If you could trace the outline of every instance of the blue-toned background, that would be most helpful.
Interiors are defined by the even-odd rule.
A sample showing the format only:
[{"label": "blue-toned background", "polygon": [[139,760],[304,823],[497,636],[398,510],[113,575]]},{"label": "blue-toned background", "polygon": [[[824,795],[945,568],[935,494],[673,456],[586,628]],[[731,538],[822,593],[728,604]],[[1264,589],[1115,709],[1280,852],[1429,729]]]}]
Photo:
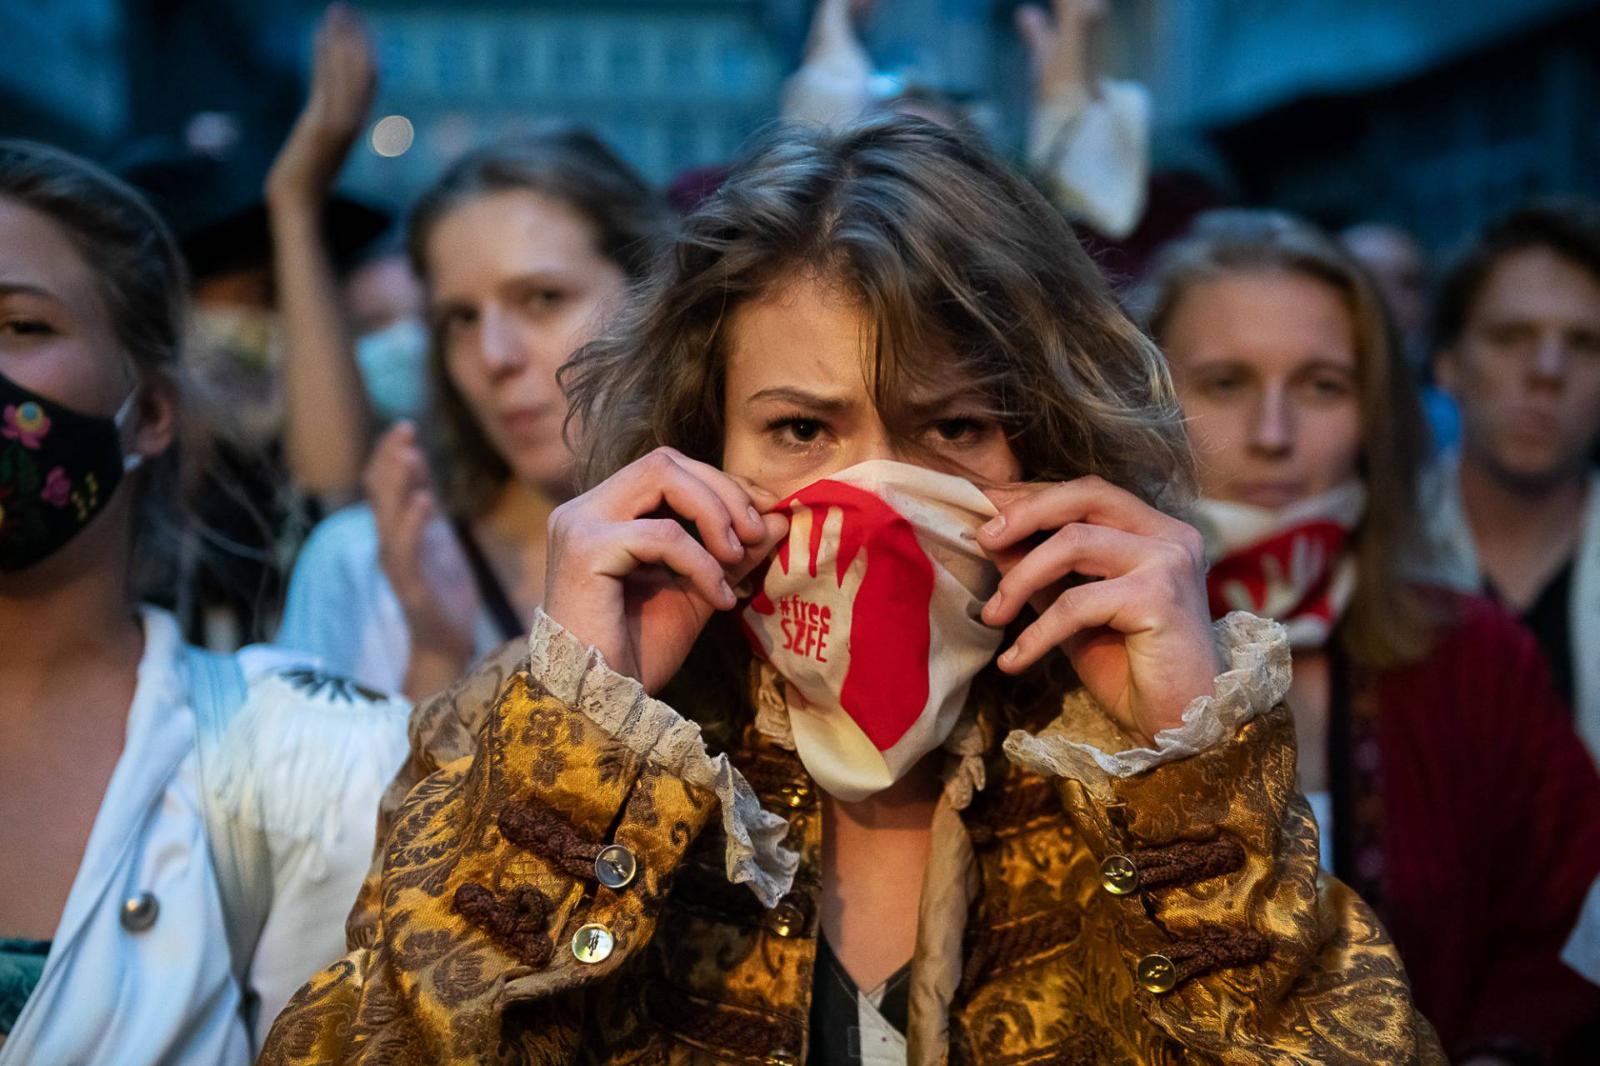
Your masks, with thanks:
[{"label": "blue-toned background", "polygon": [[[1442,246],[1489,213],[1529,192],[1600,190],[1600,0],[1124,0],[1114,3],[1106,69],[1145,81],[1155,96],[1157,166],[1193,172],[1232,199],[1290,207],[1335,225],[1361,218],[1402,219],[1429,245]],[[347,188],[398,207],[448,159],[474,143],[554,116],[591,124],[656,180],[731,156],[745,135],[774,114],[779,84],[798,59],[810,13],[806,0],[521,0],[373,0],[361,6],[378,42],[382,86],[375,116],[404,115],[416,130],[410,150],[387,159],[364,143],[346,173]],[[0,0],[0,135],[35,135],[109,160],[163,139],[231,154],[244,183],[264,169],[300,102],[319,3],[289,0]],[[1012,0],[878,0],[863,33],[879,70],[960,98],[1004,148],[1019,150],[1028,99],[1025,58],[1012,28]]]}]

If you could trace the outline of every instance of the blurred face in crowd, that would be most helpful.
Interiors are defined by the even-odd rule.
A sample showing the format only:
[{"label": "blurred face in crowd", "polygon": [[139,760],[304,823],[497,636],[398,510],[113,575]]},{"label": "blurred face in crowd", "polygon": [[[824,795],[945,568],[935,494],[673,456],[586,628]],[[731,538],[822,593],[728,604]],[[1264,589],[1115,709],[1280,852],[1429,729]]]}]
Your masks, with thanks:
[{"label": "blurred face in crowd", "polygon": [[422,318],[425,310],[425,295],[404,254],[390,253],[364,263],[351,273],[344,286],[344,297],[354,330],[359,335],[374,333],[403,320]]},{"label": "blurred face in crowd", "polygon": [[1361,444],[1356,343],[1352,317],[1338,290],[1319,280],[1288,271],[1230,274],[1193,284],[1179,299],[1170,316],[1165,343],[1196,455],[1202,494],[1219,499],[1275,509],[1328,491],[1356,474]]},{"label": "blurred face in crowd", "polygon": [[25,387],[89,415],[112,415],[134,385],[132,366],[121,356],[113,325],[89,267],[57,225],[45,215],[6,199],[0,199],[0,372]]},{"label": "blurred face in crowd", "polygon": [[1506,482],[1533,490],[1558,485],[1581,474],[1600,434],[1600,278],[1552,250],[1535,247],[1506,254],[1490,272],[1471,307],[1460,340],[1439,355],[1438,378],[1457,398],[1462,409],[1464,448],[1468,456]]},{"label": "blurred face in crowd", "polygon": [[444,214],[427,237],[426,259],[430,278],[430,321],[441,342],[447,373],[486,435],[520,480],[554,492],[568,491],[573,461],[561,435],[566,406],[556,379],[556,371],[574,350],[592,338],[605,312],[625,291],[625,273],[599,251],[594,226],[569,204],[528,190],[507,190],[470,199]]},{"label": "blurred face in crowd", "polygon": [[[87,415],[113,416],[138,382],[134,366],[123,349],[93,271],[64,230],[45,214],[0,196],[0,373],[28,390]],[[153,456],[165,450],[172,440],[172,407],[158,390],[149,390],[124,428],[123,449]],[[74,559],[93,558],[105,535],[121,535],[126,516],[108,521],[103,513],[84,535],[74,540]],[[106,512],[125,510],[127,492],[121,486]]]},{"label": "blurred face in crowd", "polygon": [[824,476],[871,459],[892,459],[939,467],[982,480],[1006,483],[1020,479],[1020,465],[998,423],[982,414],[973,390],[951,380],[949,390],[913,399],[921,412],[912,455],[887,429],[875,405],[869,382],[874,324],[866,308],[839,287],[814,276],[803,276],[739,307],[729,321],[723,468],[782,497]]},{"label": "blurred face in crowd", "polygon": [[1354,226],[1341,235],[1341,242],[1369,273],[1394,319],[1395,325],[1408,344],[1415,344],[1426,329],[1427,293],[1426,269],[1422,249],[1408,233],[1395,227],[1378,224]]}]

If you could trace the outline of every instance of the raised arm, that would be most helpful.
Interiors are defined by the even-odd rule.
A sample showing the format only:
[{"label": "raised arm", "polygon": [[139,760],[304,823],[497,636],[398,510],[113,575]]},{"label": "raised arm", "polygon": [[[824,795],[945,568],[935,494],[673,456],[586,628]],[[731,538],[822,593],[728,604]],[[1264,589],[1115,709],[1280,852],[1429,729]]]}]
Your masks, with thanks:
[{"label": "raised arm", "polygon": [[1029,54],[1034,88],[1032,120],[1029,127],[1028,158],[1058,208],[1106,237],[1121,240],[1133,232],[1145,212],[1149,163],[1150,98],[1142,84],[1103,78],[1096,69],[1090,39],[1107,14],[1107,0],[1053,0],[1053,15],[1032,4],[1017,9],[1016,25]]},{"label": "raised arm", "polygon": [[372,431],[372,416],[360,375],[331,257],[323,236],[322,213],[337,176],[370,110],[376,85],[370,42],[356,14],[343,4],[331,5],[317,35],[310,96],[268,176],[265,190],[273,241],[275,281],[287,340],[284,371],[286,406],[285,451],[291,473],[305,490],[316,495],[351,496],[357,491]]}]

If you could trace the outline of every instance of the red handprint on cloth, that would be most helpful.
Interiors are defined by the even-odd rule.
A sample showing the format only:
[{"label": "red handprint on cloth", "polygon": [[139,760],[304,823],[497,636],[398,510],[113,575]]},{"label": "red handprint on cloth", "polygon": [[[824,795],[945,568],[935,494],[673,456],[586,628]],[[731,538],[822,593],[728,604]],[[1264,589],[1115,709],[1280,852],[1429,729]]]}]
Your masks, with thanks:
[{"label": "red handprint on cloth", "polygon": [[837,702],[881,753],[893,747],[922,714],[929,697],[930,608],[935,584],[934,566],[918,542],[912,525],[880,497],[840,481],[822,480],[798,491],[778,506],[790,516],[790,537],[752,578],[759,588],[742,620],[755,648],[809,703],[825,708]]},{"label": "red handprint on cloth", "polygon": [[1332,563],[1340,557],[1349,533],[1337,521],[1309,521],[1215,562],[1206,576],[1212,617],[1221,617],[1229,611],[1241,610],[1287,622],[1292,619],[1309,618],[1330,626],[1337,611],[1332,595],[1336,569]]}]

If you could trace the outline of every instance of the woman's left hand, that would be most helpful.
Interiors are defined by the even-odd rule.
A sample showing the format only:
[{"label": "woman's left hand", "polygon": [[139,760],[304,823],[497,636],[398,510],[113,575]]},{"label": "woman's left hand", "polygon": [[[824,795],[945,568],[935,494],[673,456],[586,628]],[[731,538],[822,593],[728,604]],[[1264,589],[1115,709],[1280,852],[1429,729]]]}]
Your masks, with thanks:
[{"label": "woman's left hand", "polygon": [[[1030,602],[1040,615],[997,660],[1004,673],[1020,674],[1057,647],[1065,652],[1087,691],[1127,732],[1147,743],[1160,731],[1181,724],[1181,712],[1194,698],[1209,695],[1223,664],[1213,638],[1204,581],[1204,546],[1196,530],[1096,476],[1068,482],[1024,485],[988,492],[1001,513],[979,532],[979,544],[995,561],[1004,577],[983,611],[983,621],[996,626],[1008,625]],[[1069,586],[1071,574],[1099,580]]]}]

